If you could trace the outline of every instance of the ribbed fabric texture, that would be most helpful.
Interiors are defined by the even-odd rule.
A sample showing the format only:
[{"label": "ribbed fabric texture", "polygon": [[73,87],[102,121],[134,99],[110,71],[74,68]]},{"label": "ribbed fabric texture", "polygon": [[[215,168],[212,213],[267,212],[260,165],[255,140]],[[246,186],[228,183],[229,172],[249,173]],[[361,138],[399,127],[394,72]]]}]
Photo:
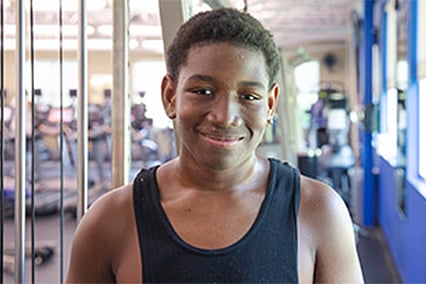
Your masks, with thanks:
[{"label": "ribbed fabric texture", "polygon": [[299,204],[300,188],[300,175],[298,170],[288,164],[275,159],[269,159],[271,165],[267,193],[255,222],[246,235],[236,243],[223,249],[211,250],[200,249],[190,245],[182,240],[175,232],[161,206],[156,177],[157,167],[141,171],[136,177],[133,190],[134,206],[142,261],[143,281],[147,283],[237,283],[298,283],[297,254],[297,213]]}]

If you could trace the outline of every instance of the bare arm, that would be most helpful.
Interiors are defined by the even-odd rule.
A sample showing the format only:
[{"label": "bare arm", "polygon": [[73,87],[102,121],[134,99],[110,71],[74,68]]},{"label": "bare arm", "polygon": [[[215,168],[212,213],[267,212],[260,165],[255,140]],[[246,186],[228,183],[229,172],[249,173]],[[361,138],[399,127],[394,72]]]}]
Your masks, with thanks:
[{"label": "bare arm", "polygon": [[304,178],[302,182],[302,191],[305,191],[304,203],[304,208],[301,208],[302,213],[314,237],[315,248],[314,283],[363,283],[364,281],[357,253],[352,222],[345,204],[337,193],[332,189],[326,185],[310,179]]},{"label": "bare arm", "polygon": [[72,245],[70,263],[66,283],[111,283],[115,281],[112,271],[111,258],[111,238],[115,237],[111,234],[113,221],[113,217],[111,213],[111,206],[112,201],[111,194],[106,194],[94,203],[90,209],[82,219],[78,226]]}]

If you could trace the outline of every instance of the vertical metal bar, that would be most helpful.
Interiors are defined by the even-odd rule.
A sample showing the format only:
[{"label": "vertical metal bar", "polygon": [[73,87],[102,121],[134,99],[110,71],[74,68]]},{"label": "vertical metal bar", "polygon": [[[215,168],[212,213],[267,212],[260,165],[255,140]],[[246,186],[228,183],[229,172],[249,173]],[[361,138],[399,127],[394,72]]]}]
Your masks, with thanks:
[{"label": "vertical metal bar", "polygon": [[114,188],[127,183],[129,179],[130,163],[130,116],[129,79],[129,69],[128,40],[129,35],[128,22],[128,17],[129,11],[128,0],[114,1],[113,10],[113,81],[112,104],[111,118],[112,128],[112,157],[111,161],[112,173],[112,187]]},{"label": "vertical metal bar", "polygon": [[15,1],[16,25],[16,47],[15,54],[16,76],[15,105],[15,121],[16,125],[15,134],[15,169],[16,173],[15,182],[15,283],[23,283],[25,279],[25,208],[25,179],[26,175],[25,168],[26,140],[25,125],[26,119],[25,106],[26,102],[25,93],[25,32],[25,1]]},{"label": "vertical metal bar", "polygon": [[64,283],[64,160],[63,156],[64,144],[64,135],[63,102],[63,39],[63,21],[62,0],[59,0],[59,59],[59,82],[60,104],[60,155],[60,219],[60,263],[59,267],[60,281],[59,283]]},{"label": "vertical metal bar", "polygon": [[296,117],[295,109],[297,109],[295,105],[297,101],[295,89],[292,83],[294,81],[290,76],[294,73],[294,69],[290,65],[285,59],[285,54],[282,54],[281,65],[279,76],[277,76],[278,81],[281,86],[286,86],[286,92],[285,96],[281,96],[278,102],[276,110],[277,116],[277,126],[280,130],[280,137],[282,153],[282,158],[290,162],[295,165],[297,165],[297,139],[296,141],[297,134],[295,130],[298,122],[290,123],[290,117]]},{"label": "vertical metal bar", "polygon": [[88,184],[88,111],[87,72],[87,35],[86,28],[87,20],[86,1],[82,0],[79,0],[78,15],[79,13],[79,33],[78,56],[79,82],[78,91],[78,150],[78,176],[77,180],[78,186],[77,217],[78,222],[86,212],[88,204],[87,198]]},{"label": "vertical metal bar", "polygon": [[169,45],[170,45],[177,30],[180,25],[187,20],[188,20],[191,15],[192,7],[192,2],[187,0],[172,1],[168,0],[159,0],[159,4],[160,18],[162,29],[162,35],[164,43],[164,51],[166,52]]},{"label": "vertical metal bar", "polygon": [[0,89],[1,95],[0,99],[1,105],[1,115],[0,120],[1,124],[0,143],[0,153],[1,157],[0,174],[0,213],[1,217],[0,232],[0,261],[2,268],[0,271],[0,283],[3,283],[3,265],[4,259],[3,255],[4,249],[4,190],[4,172],[3,168],[4,164],[4,156],[5,152],[4,147],[4,130],[5,126],[4,121],[4,112],[5,102],[4,104],[5,97],[4,74],[4,44],[4,11],[3,0],[1,0],[0,7],[0,17],[1,21],[0,38],[0,65]]},{"label": "vertical metal bar", "polygon": [[[364,131],[362,139],[363,139],[363,145],[362,166],[364,170],[363,189],[363,202],[364,206],[363,211],[363,226],[373,226],[375,221],[375,208],[376,204],[375,195],[375,191],[373,171],[373,159],[374,155],[371,140],[372,142],[372,133],[370,132]],[[374,1],[368,0],[364,0],[364,20],[363,25],[364,35],[363,44],[364,59],[363,81],[362,89],[364,97],[364,107],[372,104],[372,71],[372,48],[374,41],[374,30],[373,26],[374,14]]]},{"label": "vertical metal bar", "polygon": [[34,54],[34,19],[33,0],[29,0],[30,10],[30,48],[31,88],[31,103],[32,101],[31,110],[31,154],[32,152],[31,159],[31,277],[32,283],[35,283],[35,170],[35,148],[36,150],[35,143],[36,143],[35,136],[35,107],[34,76],[35,72],[34,71],[35,67]]}]

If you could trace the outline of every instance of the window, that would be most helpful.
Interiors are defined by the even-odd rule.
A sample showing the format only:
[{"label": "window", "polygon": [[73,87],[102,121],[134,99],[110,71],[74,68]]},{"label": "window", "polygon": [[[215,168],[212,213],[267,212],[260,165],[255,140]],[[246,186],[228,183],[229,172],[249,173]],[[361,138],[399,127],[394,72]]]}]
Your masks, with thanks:
[{"label": "window", "polygon": [[386,8],[386,38],[385,42],[386,48],[385,57],[386,66],[385,83],[385,92],[382,96],[380,110],[380,127],[381,133],[377,138],[378,152],[383,156],[394,166],[405,166],[406,138],[406,132],[407,124],[405,100],[408,82],[407,40],[407,1],[400,5],[397,11],[394,5],[388,4]]},{"label": "window", "polygon": [[419,81],[419,107],[418,111],[419,115],[418,118],[419,124],[418,128],[419,134],[418,139],[419,151],[418,170],[419,174],[422,178],[426,180],[426,122],[425,124],[426,116],[426,111],[425,113],[426,105],[426,78]]},{"label": "window", "polygon": [[417,130],[418,128],[418,174],[426,181],[426,125],[425,121],[426,117],[425,109],[426,105],[426,39],[426,17],[424,17],[426,10],[426,1],[417,1],[418,9],[417,22],[417,67],[418,65],[417,73],[419,80],[418,101],[419,99],[418,110],[418,115],[417,119],[418,123]]},{"label": "window", "polygon": [[418,9],[417,22],[418,20],[417,29],[417,63],[418,68],[417,72],[418,78],[426,78],[426,22],[426,17],[424,16],[426,13],[426,1],[417,1]]},{"label": "window", "polygon": [[[63,76],[63,84],[64,106],[71,105],[73,101],[69,94],[69,89],[77,89],[78,70],[76,61],[64,61],[62,67],[59,67],[59,61],[36,61],[34,64],[34,86],[37,97],[36,103],[54,106],[59,106],[60,102],[60,95],[59,83],[60,69],[62,68]],[[30,75],[31,69],[27,68],[27,77],[28,81],[27,85],[28,89],[31,85],[31,77]],[[27,66],[30,66],[29,62]]]},{"label": "window", "polygon": [[404,59],[405,60],[400,60],[397,62],[396,77],[396,84],[398,88],[405,91],[407,89],[408,85],[408,61]]},{"label": "window", "polygon": [[320,80],[320,66],[318,61],[308,61],[297,66],[294,70],[295,82],[297,91],[298,116],[301,126],[304,131],[304,136],[305,144],[309,144],[309,136],[308,132],[310,127],[310,110],[312,105],[317,101],[318,97],[319,86]]},{"label": "window", "polygon": [[[162,128],[169,126],[170,121],[164,112],[161,97],[161,85],[162,79],[166,72],[165,63],[159,60],[157,61],[151,60],[153,61],[139,61],[135,63],[132,72],[133,76],[132,80],[134,97],[132,103],[138,104],[143,102],[146,106],[146,116],[153,119],[153,124],[155,127]],[[138,95],[137,94],[143,94],[143,97]]]},{"label": "window", "polygon": [[397,120],[398,98],[398,93],[397,89],[393,88],[389,90],[388,89],[386,101],[387,114],[386,123],[388,138],[388,154],[393,157],[397,154]]}]

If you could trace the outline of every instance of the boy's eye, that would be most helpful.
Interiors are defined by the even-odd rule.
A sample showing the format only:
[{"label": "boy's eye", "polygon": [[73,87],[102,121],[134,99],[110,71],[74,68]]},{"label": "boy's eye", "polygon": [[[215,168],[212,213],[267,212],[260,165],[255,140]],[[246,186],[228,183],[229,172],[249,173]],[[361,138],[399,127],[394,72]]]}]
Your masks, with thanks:
[{"label": "boy's eye", "polygon": [[205,96],[209,96],[213,94],[213,91],[209,89],[196,89],[192,91],[193,93]]},{"label": "boy's eye", "polygon": [[244,94],[240,95],[240,99],[241,97],[242,99],[250,101],[256,100],[260,99],[255,95],[251,94]]}]

